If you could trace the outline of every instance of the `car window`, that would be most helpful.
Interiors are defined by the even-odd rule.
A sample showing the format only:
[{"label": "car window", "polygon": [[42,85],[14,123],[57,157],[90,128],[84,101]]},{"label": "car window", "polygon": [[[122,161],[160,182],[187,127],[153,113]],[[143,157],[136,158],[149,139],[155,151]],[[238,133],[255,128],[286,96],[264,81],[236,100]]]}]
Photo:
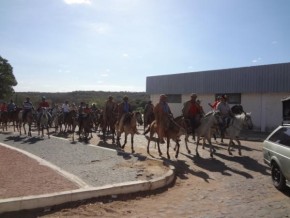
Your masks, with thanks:
[{"label": "car window", "polygon": [[269,139],[269,141],[270,141],[284,145],[290,147],[290,128],[283,127],[281,128],[272,135]]}]

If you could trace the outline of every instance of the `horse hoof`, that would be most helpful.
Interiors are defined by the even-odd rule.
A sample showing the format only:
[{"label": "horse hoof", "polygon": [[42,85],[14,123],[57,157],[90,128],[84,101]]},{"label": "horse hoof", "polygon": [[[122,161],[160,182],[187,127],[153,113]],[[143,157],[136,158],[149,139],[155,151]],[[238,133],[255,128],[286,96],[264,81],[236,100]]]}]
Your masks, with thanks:
[{"label": "horse hoof", "polygon": [[239,150],[239,154],[241,157],[242,154]]},{"label": "horse hoof", "polygon": [[132,150],[132,154],[136,153],[134,152],[136,151]]},{"label": "horse hoof", "polygon": [[191,154],[191,152],[192,151],[188,150],[188,154]]},{"label": "horse hoof", "polygon": [[213,158],[213,154],[211,152],[210,157]]}]

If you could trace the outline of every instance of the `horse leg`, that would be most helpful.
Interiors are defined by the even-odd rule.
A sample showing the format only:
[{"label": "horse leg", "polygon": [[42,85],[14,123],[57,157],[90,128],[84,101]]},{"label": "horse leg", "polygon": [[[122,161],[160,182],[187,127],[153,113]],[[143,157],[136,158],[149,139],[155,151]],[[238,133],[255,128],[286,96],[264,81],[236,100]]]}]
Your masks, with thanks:
[{"label": "horse leg", "polygon": [[127,142],[127,137],[128,135],[125,131],[125,136],[124,143],[121,148],[124,149],[125,146]]},{"label": "horse leg", "polygon": [[31,137],[32,136],[31,131],[31,124],[29,124],[28,135],[29,136]]},{"label": "horse leg", "polygon": [[47,125],[46,129],[47,127],[47,132],[48,138],[50,138],[49,127]]},{"label": "horse leg", "polygon": [[242,155],[241,150],[241,144],[239,140],[237,138],[236,141],[238,144],[238,149],[239,151],[238,152],[240,156]]},{"label": "horse leg", "polygon": [[23,123],[24,134],[26,135],[27,133],[26,132],[25,123]]},{"label": "horse leg", "polygon": [[134,148],[134,134],[131,134],[131,149],[132,153],[135,153]]},{"label": "horse leg", "polygon": [[228,145],[228,151],[229,155],[232,155],[231,148],[231,144],[233,143],[233,139],[231,138]]},{"label": "horse leg", "polygon": [[[169,147],[170,141],[169,137],[167,137],[167,158],[170,159],[169,151]],[[179,150],[179,148],[176,149]]]},{"label": "horse leg", "polygon": [[197,136],[196,143],[196,156],[200,157],[198,156],[200,156],[198,152],[198,147],[200,139],[200,136]]},{"label": "horse leg", "polygon": [[[178,158],[179,151],[180,145],[178,141],[176,142],[177,148],[175,158]],[[190,152],[189,151],[189,153],[190,153]]]}]

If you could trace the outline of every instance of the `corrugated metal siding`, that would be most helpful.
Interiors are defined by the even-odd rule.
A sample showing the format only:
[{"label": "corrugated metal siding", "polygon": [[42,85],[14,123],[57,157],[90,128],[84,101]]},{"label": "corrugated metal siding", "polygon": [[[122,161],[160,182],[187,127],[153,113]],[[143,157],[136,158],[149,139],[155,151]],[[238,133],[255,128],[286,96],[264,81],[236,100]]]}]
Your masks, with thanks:
[{"label": "corrugated metal siding", "polygon": [[179,94],[195,92],[200,93],[255,93],[288,92],[290,91],[290,63],[284,63],[280,64],[277,64],[258,66],[239,68],[218,70],[199,72],[175,74],[170,75],[154,76],[147,77],[146,82],[146,92],[150,94],[162,93],[171,94]]}]

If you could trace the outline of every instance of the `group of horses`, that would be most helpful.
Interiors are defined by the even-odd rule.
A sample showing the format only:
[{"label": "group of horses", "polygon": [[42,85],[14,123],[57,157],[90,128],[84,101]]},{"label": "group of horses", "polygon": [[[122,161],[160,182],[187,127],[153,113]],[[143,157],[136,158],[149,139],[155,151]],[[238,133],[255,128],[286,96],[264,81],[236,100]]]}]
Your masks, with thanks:
[{"label": "group of horses", "polygon": [[[112,114],[105,119],[101,111],[93,111],[86,116],[80,118],[76,110],[71,110],[65,117],[59,108],[54,108],[49,111],[43,107],[41,112],[42,116],[39,116],[39,111],[32,110],[27,113],[23,120],[23,110],[19,109],[12,112],[1,112],[0,121],[3,131],[7,128],[7,124],[11,122],[13,124],[14,132],[17,128],[21,135],[23,127],[24,133],[31,137],[31,128],[34,123],[38,128],[38,135],[44,136],[44,129],[46,129],[49,138],[50,133],[49,128],[55,127],[55,132],[71,132],[73,142],[75,139],[76,126],[78,129],[79,138],[89,140],[89,134],[92,138],[92,132],[96,131],[102,132],[101,137],[105,142],[111,134],[113,144],[117,141],[116,145],[124,149],[127,142],[127,138],[130,133],[131,137],[131,150],[134,154],[134,135],[139,134],[138,127],[143,125],[143,117],[141,113],[137,111],[126,114],[122,127],[118,124],[116,114]],[[198,148],[201,139],[203,142],[203,149],[206,142],[208,143],[210,151],[210,156],[213,157],[215,149],[211,142],[211,138],[216,136],[219,131],[221,123],[223,122],[219,111],[212,111],[201,117],[200,124],[194,131],[193,137],[196,142],[196,155],[199,156]],[[167,144],[167,158],[170,159],[169,150],[171,140],[175,142],[175,157],[178,158],[180,146],[181,136],[184,135],[184,141],[188,154],[192,153],[188,147],[189,136],[192,132],[189,121],[182,116],[169,119],[170,123],[169,127],[165,132],[165,136]],[[232,155],[231,148],[235,140],[238,145],[239,155],[241,155],[241,145],[238,137],[241,130],[245,127],[251,129],[253,126],[250,113],[243,112],[242,107],[232,107],[234,115],[225,131],[225,136],[229,138],[228,153]],[[149,133],[147,148],[147,153],[150,154],[150,143],[157,132],[157,125],[156,120],[152,119],[149,121],[144,122],[144,135]],[[158,148],[159,155],[162,155],[159,140],[156,141]],[[124,141],[121,146],[120,138],[124,132]],[[28,131],[26,131],[25,125],[28,125]]]},{"label": "group of horses", "polygon": [[[241,155],[241,144],[239,138],[240,133],[243,128],[253,129],[253,125],[250,113],[246,113],[241,105],[236,105],[232,107],[232,112],[234,115],[231,119],[229,124],[225,131],[225,135],[220,133],[220,128],[223,127],[223,122],[221,114],[219,111],[211,111],[205,115],[201,118],[199,126],[193,131],[192,130],[189,121],[182,116],[177,116],[179,117],[169,119],[170,123],[169,128],[165,131],[165,135],[167,143],[167,158],[170,159],[169,150],[170,144],[170,140],[174,141],[176,145],[174,149],[176,150],[175,157],[177,158],[179,153],[180,141],[180,136],[184,135],[184,140],[187,151],[190,155],[191,152],[189,148],[187,143],[192,132],[194,132],[193,137],[196,141],[196,155],[199,156],[198,147],[200,143],[200,140],[203,140],[203,149],[207,140],[210,150],[210,155],[212,158],[215,151],[215,149],[212,144],[211,140],[212,136],[216,138],[217,133],[219,133],[222,141],[225,136],[229,138],[228,149],[227,149],[229,154],[232,155],[231,148],[234,144],[234,140],[238,145],[239,155]],[[147,153],[151,154],[149,150],[150,141],[152,141],[154,133],[157,133],[157,124],[154,120],[146,131],[145,129],[145,134],[150,133],[147,146]],[[157,143],[159,155],[163,155],[160,149],[159,140],[156,140]]]}]

